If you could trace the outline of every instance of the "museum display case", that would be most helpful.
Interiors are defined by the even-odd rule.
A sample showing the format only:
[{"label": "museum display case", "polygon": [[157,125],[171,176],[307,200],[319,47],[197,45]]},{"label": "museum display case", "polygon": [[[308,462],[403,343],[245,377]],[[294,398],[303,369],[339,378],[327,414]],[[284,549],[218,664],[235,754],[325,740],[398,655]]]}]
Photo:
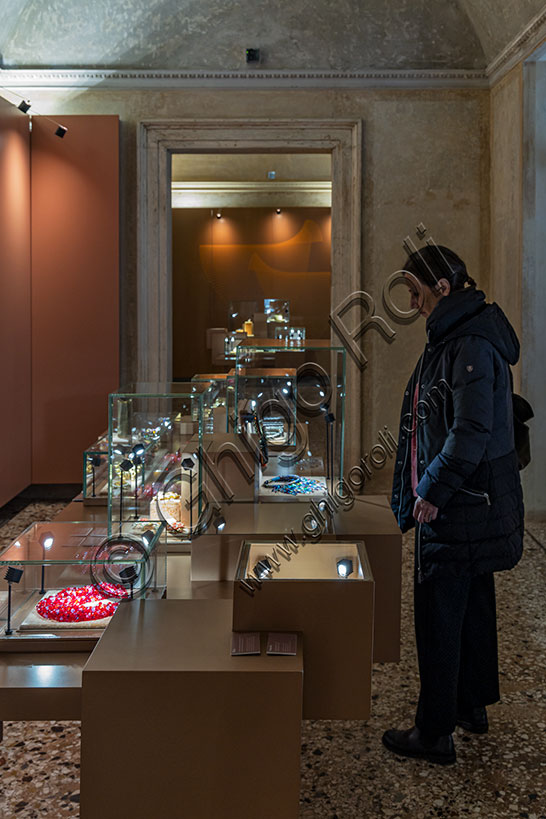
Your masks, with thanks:
[{"label": "museum display case", "polygon": [[166,553],[163,522],[123,522],[115,535],[109,535],[106,523],[51,521],[32,524],[0,551],[0,623],[3,637],[10,640],[10,650],[16,650],[17,640],[58,637],[88,638],[106,626],[121,602],[142,597],[162,598],[166,588]]},{"label": "museum display case", "polygon": [[264,455],[268,447],[292,447],[295,441],[296,421],[296,370],[292,368],[258,368],[241,366],[236,369],[234,380],[237,431],[257,434],[263,438]]},{"label": "museum display case", "polygon": [[219,373],[197,374],[192,377],[191,382],[210,385],[204,397],[204,403],[203,434],[210,434],[221,433],[229,431],[228,408],[233,408],[234,374],[234,370],[228,373]]},{"label": "museum display case", "polygon": [[[345,348],[332,346],[327,340],[303,340],[296,345],[281,339],[248,339],[236,349],[235,390],[239,424],[242,411],[252,415],[254,427],[263,435],[267,448],[267,461],[259,466],[261,473],[257,476],[259,500],[293,499],[304,500],[319,498],[332,491],[343,475],[345,382]],[[260,389],[260,378],[271,385],[267,390]]]},{"label": "museum display case", "polygon": [[305,341],[306,335],[306,328],[302,326],[282,325],[274,327],[274,338],[289,343],[294,346],[296,346]]},{"label": "museum display case", "polygon": [[106,431],[89,447],[83,452],[83,467],[82,494],[83,502],[87,505],[106,505],[108,500],[108,432]]},{"label": "museum display case", "polygon": [[172,534],[183,534],[190,531],[201,513],[201,467],[199,452],[201,448],[205,417],[213,412],[218,392],[217,386],[206,381],[132,385],[109,396],[109,433],[108,521],[110,534],[116,532],[120,524],[134,520],[163,520]]},{"label": "museum display case", "polygon": [[289,324],[290,320],[290,304],[288,300],[276,298],[264,298],[264,311],[268,325],[272,325],[273,327],[279,324]]},{"label": "museum display case", "polygon": [[291,536],[279,540],[266,542],[244,541],[241,546],[233,587],[233,631],[250,632],[255,631],[302,632],[304,651],[304,719],[367,719],[370,714],[374,611],[374,581],[364,542],[321,539],[317,542]]}]

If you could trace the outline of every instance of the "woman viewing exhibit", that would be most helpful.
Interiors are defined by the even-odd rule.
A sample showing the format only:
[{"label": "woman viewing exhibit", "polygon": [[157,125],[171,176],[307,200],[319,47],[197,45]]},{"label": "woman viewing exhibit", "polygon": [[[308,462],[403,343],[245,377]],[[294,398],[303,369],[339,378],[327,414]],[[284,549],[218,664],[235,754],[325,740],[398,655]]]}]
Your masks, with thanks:
[{"label": "woman viewing exhibit", "polygon": [[383,745],[395,753],[446,765],[457,760],[452,734],[456,725],[475,733],[488,732],[486,706],[499,700],[494,572],[514,568],[522,553],[524,511],[517,456],[514,444],[512,393],[510,367],[519,360],[519,343],[513,328],[497,304],[488,304],[456,253],[442,246],[428,245],[410,256],[403,270],[411,295],[411,306],[426,318],[427,344],[408,383],[403,401],[391,506],[403,533],[415,526],[414,617],[421,689],[413,728],[385,731]]}]

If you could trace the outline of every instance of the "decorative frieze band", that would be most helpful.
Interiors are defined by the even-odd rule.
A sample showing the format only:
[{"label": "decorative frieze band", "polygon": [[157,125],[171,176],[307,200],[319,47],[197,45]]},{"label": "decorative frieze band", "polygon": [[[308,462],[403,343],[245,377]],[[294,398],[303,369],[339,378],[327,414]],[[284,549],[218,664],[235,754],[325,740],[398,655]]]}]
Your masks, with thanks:
[{"label": "decorative frieze band", "polygon": [[85,69],[64,70],[58,69],[41,70],[17,69],[0,69],[0,86],[18,88],[69,88],[76,87],[88,89],[98,86],[102,89],[208,88],[273,89],[308,88],[367,88],[374,87],[385,88],[487,87],[488,82],[485,72],[480,70],[396,70],[345,72],[311,71],[306,72],[257,70],[236,72],[188,71],[89,70]]}]

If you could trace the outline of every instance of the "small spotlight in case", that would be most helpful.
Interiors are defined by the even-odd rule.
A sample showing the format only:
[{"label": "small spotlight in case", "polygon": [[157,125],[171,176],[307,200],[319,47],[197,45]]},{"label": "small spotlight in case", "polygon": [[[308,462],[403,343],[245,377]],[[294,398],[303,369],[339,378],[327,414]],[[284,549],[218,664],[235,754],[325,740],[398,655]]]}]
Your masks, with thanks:
[{"label": "small spotlight in case", "polygon": [[23,570],[9,566],[5,575],[5,579],[8,584],[8,599],[7,622],[5,630],[5,635],[11,635],[13,632],[11,628],[11,598],[12,590],[11,588],[13,583],[19,583],[23,574]]},{"label": "small spotlight in case", "polygon": [[125,582],[130,584],[130,600],[133,600],[134,595],[133,592],[134,587],[134,583],[138,576],[138,573],[133,565],[129,565],[120,571],[119,575],[121,579]]},{"label": "small spotlight in case", "polygon": [[19,104],[17,107],[20,110],[24,113],[27,113],[31,107],[31,106],[30,102],[23,99]]},{"label": "small spotlight in case", "polygon": [[245,52],[246,58],[246,62],[249,63],[260,62],[260,49],[251,48],[247,48]]},{"label": "small spotlight in case", "polygon": [[58,125],[57,129],[55,131],[55,135],[60,138],[64,138],[64,137],[68,130],[68,128],[62,125]]},{"label": "small spotlight in case", "polygon": [[268,558],[264,558],[259,560],[256,564],[254,568],[254,574],[261,580],[267,577],[272,571],[272,567],[270,562]]},{"label": "small spotlight in case", "polygon": [[23,574],[23,570],[19,569],[9,566],[6,572],[4,579],[9,583],[19,583]]},{"label": "small spotlight in case", "polygon": [[342,559],[337,562],[337,573],[340,578],[345,578],[352,574],[353,570],[353,563],[351,559]]},{"label": "small spotlight in case", "polygon": [[214,518],[213,523],[217,532],[222,531],[226,525],[226,521],[224,517],[218,512]]}]

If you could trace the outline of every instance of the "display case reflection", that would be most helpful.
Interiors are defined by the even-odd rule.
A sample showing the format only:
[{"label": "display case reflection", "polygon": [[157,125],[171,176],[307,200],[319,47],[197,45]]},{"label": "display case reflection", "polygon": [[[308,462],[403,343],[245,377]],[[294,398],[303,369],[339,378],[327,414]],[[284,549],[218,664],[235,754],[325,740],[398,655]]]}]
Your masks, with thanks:
[{"label": "display case reflection", "polygon": [[121,602],[139,597],[162,597],[166,588],[166,553],[162,522],[125,522],[115,537],[108,536],[108,525],[79,522],[52,522],[32,524],[0,552],[0,622],[6,634],[21,639],[36,636],[54,636],[60,634],[86,634],[105,627]]},{"label": "display case reflection", "polygon": [[228,409],[230,402],[230,393],[234,386],[234,370],[233,373],[217,373],[197,374],[192,377],[192,383],[199,383],[208,385],[204,398],[203,434],[210,434],[227,432],[229,428],[228,417]]}]

